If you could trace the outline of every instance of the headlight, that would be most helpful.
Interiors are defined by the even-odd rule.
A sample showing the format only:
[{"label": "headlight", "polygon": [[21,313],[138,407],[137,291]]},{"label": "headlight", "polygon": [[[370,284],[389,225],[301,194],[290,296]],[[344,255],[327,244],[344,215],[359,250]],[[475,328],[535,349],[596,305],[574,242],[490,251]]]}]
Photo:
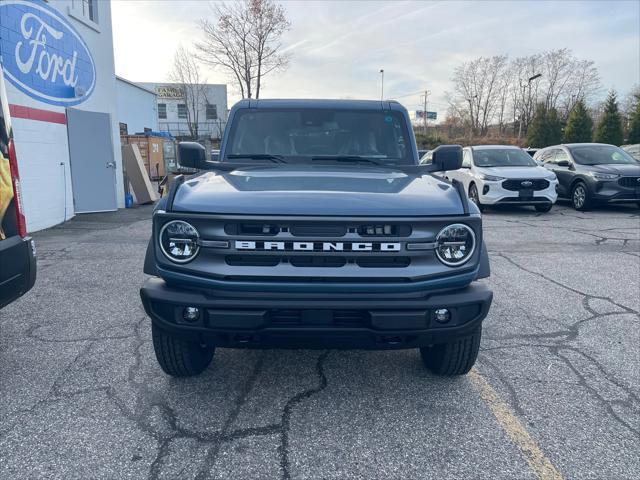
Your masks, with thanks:
[{"label": "headlight", "polygon": [[505,180],[505,177],[494,176],[485,174],[479,174],[479,176],[482,180],[495,182]]},{"label": "headlight", "polygon": [[184,221],[178,220],[167,222],[161,229],[159,235],[159,244],[164,255],[172,261],[178,263],[186,263],[193,260],[198,253],[199,249],[198,241],[199,235],[196,229],[190,224]]},{"label": "headlight", "polygon": [[474,251],[476,242],[474,233],[472,229],[466,225],[462,224],[452,224],[442,229],[438,234],[436,238],[435,252],[439,260],[446,265],[451,266],[458,266],[463,264],[470,258]]},{"label": "headlight", "polygon": [[621,175],[615,174],[611,174],[596,172],[591,171],[587,174],[598,180],[612,180],[616,179]]}]

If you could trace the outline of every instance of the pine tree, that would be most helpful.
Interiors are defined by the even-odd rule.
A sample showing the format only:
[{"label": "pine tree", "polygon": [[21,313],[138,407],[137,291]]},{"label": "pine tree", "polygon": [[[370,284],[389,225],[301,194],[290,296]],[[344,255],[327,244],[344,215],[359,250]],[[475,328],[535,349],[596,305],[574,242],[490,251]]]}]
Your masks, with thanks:
[{"label": "pine tree", "polygon": [[604,112],[600,121],[596,128],[594,135],[594,141],[600,143],[604,143],[616,145],[618,146],[622,144],[624,139],[623,136],[622,121],[618,106],[617,97],[615,91],[610,91],[605,104]]},{"label": "pine tree", "polygon": [[527,144],[532,147],[541,148],[561,143],[562,135],[562,127],[557,112],[554,108],[548,109],[545,104],[540,103],[537,107],[533,118],[528,130],[527,139]]},{"label": "pine tree", "polygon": [[583,101],[579,100],[574,106],[569,115],[563,138],[563,143],[576,143],[591,142],[592,138],[593,122],[587,110]]},{"label": "pine tree", "polygon": [[628,137],[628,144],[636,144],[640,143],[640,95],[636,97],[636,103],[635,108],[630,117],[630,127]]}]

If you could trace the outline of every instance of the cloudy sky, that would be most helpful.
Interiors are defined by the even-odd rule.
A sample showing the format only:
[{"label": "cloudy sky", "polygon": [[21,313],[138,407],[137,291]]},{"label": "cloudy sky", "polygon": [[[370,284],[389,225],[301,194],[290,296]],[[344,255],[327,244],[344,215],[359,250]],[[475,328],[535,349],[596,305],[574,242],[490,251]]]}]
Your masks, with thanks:
[{"label": "cloudy sky", "polygon": [[[398,1],[378,2],[337,0],[320,2],[286,0],[282,1],[293,27],[283,40],[293,56],[290,68],[285,72],[266,78],[261,97],[316,98],[380,98],[380,68],[385,70],[384,98],[397,98],[409,109],[419,108],[419,90],[431,90],[429,110],[436,109],[443,117],[446,109],[444,92],[451,89],[450,78],[455,67],[462,62],[481,56],[504,54],[515,57],[563,47],[570,48],[578,58],[593,60],[601,73],[604,95],[609,88],[616,88],[623,96],[640,80],[640,1],[497,1],[493,2],[437,1]],[[207,1],[133,1],[119,0],[112,3],[116,67],[117,74],[134,81],[166,81],[175,50],[179,44],[188,46],[201,37],[196,22],[202,18],[211,18],[211,10]],[[228,79],[222,71],[206,70],[209,83],[225,83]],[[229,95],[230,105],[239,98],[238,90],[230,84]]]}]

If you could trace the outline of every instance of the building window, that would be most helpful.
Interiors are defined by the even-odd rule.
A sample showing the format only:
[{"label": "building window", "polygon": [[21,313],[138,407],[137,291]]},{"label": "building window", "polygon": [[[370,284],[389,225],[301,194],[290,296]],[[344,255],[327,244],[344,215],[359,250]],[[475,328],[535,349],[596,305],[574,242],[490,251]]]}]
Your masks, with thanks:
[{"label": "building window", "polygon": [[98,22],[98,0],[73,0],[72,9],[74,14],[90,21],[97,24]]},{"label": "building window", "polygon": [[159,119],[167,119],[167,105],[164,103],[159,103],[158,106],[158,115]]},{"label": "building window", "polygon": [[206,120],[215,120],[218,118],[217,113],[217,105],[208,103],[206,105]]},{"label": "building window", "polygon": [[126,123],[120,122],[119,123],[120,135],[123,136],[127,135],[128,133],[128,126]]},{"label": "building window", "polygon": [[177,105],[178,111],[178,118],[181,119],[186,119],[187,117],[187,111],[186,104],[179,104]]}]

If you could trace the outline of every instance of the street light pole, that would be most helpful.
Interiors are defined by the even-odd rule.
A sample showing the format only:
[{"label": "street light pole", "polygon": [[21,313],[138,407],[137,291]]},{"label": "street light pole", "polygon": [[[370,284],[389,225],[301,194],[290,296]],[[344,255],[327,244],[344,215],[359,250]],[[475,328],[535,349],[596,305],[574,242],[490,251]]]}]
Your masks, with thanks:
[{"label": "street light pole", "polygon": [[[529,94],[528,96],[530,100],[531,94],[531,82],[541,77],[542,76],[541,72],[536,74],[528,78],[528,82],[527,85]],[[523,112],[521,112],[520,117],[518,135],[518,140],[520,140],[522,131],[522,120]],[[521,88],[523,89],[523,95],[524,93],[524,89],[521,84]],[[524,106],[524,101],[523,104]]]},{"label": "street light pole", "polygon": [[379,73],[381,74],[381,102],[384,98],[384,69],[380,69]]}]

